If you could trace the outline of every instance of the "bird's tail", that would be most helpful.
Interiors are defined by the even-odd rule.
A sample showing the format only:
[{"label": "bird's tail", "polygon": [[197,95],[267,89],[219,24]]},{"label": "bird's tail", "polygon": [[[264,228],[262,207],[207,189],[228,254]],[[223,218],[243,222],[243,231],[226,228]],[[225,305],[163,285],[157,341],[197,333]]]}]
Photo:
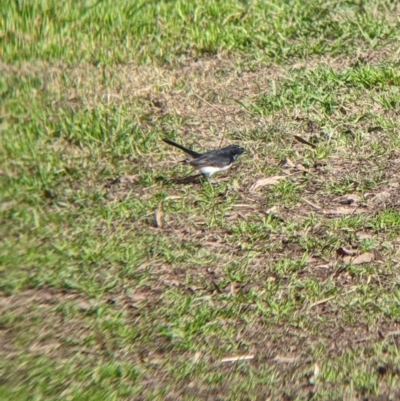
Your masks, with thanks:
[{"label": "bird's tail", "polygon": [[166,138],[164,138],[163,141],[168,144],[178,148],[185,152],[187,154],[194,158],[197,158],[202,155],[201,154],[185,147],[173,141]]}]

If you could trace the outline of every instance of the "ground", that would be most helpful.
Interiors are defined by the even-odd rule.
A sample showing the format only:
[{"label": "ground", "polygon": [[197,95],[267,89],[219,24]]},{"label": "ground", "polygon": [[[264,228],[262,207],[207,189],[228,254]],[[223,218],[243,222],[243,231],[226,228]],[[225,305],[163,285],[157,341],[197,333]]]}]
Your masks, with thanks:
[{"label": "ground", "polygon": [[[0,335],[1,371],[0,394],[4,400],[226,400],[395,400],[400,398],[400,195],[400,84],[399,65],[400,11],[396,1],[262,1],[138,2],[59,2],[6,2],[1,7],[3,22],[1,77],[1,238]],[[236,142],[247,150],[228,171],[214,176],[212,182],[186,178],[191,169],[181,164],[184,154],[160,141],[165,136],[201,151]]]}]

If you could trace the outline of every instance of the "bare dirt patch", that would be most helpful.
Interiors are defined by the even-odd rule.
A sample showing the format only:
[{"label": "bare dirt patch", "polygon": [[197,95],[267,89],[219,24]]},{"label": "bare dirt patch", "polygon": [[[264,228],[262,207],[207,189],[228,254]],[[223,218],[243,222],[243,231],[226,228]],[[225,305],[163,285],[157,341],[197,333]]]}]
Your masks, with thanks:
[{"label": "bare dirt patch", "polygon": [[[69,347],[65,347],[65,340],[70,336],[76,336],[76,338],[87,335],[87,327],[78,319],[66,319],[57,310],[60,306],[70,303],[75,304],[78,310],[85,311],[91,308],[89,301],[76,292],[71,292],[61,291],[50,288],[39,288],[21,292],[10,296],[0,296],[0,308],[2,315],[7,315],[14,321],[13,328],[6,329],[1,331],[1,340],[3,357],[11,357],[21,351],[14,344],[21,341],[21,336],[29,339],[28,353],[45,354],[54,358],[61,357],[60,351],[67,351]],[[32,330],[29,325],[21,332],[21,327],[24,327],[30,320]],[[37,322],[40,322],[39,329],[36,328]],[[77,351],[69,349],[69,353]]]}]

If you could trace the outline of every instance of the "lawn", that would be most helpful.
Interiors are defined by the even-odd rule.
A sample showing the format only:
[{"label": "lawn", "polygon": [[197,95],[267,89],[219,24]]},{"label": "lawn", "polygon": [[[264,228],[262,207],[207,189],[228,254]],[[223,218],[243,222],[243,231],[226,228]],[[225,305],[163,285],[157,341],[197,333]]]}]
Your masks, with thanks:
[{"label": "lawn", "polygon": [[[0,156],[1,199],[0,204],[0,399],[9,401],[88,400],[269,400],[383,401],[400,399],[400,5],[392,0],[154,1],[5,0],[1,3],[0,66],[1,115]],[[162,142],[164,136],[200,151],[236,143],[247,150],[229,171],[214,175],[212,182],[186,178],[191,170],[180,162],[185,155]]]}]

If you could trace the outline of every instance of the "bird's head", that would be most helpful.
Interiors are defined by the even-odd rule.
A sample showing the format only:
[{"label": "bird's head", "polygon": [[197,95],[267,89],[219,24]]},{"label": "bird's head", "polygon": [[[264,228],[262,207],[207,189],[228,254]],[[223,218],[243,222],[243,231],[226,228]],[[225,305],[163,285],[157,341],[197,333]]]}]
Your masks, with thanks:
[{"label": "bird's head", "polygon": [[235,159],[239,156],[245,152],[245,149],[237,145],[229,145],[229,146],[225,148],[228,153]]}]

